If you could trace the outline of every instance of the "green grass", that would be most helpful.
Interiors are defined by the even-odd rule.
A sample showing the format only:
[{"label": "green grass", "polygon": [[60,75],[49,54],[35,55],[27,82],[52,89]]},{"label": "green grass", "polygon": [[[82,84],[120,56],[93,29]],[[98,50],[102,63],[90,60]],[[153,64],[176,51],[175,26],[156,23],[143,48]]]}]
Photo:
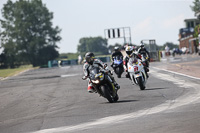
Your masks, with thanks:
[{"label": "green grass", "polygon": [[0,80],[2,78],[4,78],[16,75],[16,74],[20,74],[19,73],[29,69],[35,69],[31,66],[33,65],[26,65],[22,66],[18,67],[20,68],[8,69],[0,69],[0,78],[1,76]]}]

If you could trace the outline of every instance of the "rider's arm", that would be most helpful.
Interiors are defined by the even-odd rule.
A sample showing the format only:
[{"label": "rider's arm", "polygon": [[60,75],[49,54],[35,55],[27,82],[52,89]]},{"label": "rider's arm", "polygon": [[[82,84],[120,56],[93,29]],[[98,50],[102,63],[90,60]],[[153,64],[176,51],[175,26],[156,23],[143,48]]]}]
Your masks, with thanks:
[{"label": "rider's arm", "polygon": [[150,59],[150,55],[148,51],[145,49],[145,50],[147,54],[149,59]]},{"label": "rider's arm", "polygon": [[83,66],[83,68],[84,76],[87,77],[89,76],[89,72],[88,67],[89,69],[89,64],[87,63],[86,62]]}]

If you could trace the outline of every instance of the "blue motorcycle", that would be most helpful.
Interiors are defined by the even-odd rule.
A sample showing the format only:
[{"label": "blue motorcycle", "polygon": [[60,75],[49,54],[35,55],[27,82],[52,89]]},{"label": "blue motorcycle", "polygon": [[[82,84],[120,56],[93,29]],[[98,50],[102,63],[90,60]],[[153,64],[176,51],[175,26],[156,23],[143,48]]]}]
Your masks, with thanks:
[{"label": "blue motorcycle", "polygon": [[117,56],[115,57],[114,58],[112,67],[118,78],[121,78],[122,73],[124,72],[123,63],[123,59],[122,58],[124,57]]}]

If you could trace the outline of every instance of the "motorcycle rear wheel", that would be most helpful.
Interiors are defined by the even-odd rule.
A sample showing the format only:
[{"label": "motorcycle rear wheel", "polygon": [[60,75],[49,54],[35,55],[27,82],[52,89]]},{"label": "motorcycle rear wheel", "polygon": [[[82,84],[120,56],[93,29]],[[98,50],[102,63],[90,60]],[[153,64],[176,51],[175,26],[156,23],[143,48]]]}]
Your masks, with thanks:
[{"label": "motorcycle rear wheel", "polygon": [[123,72],[121,68],[119,67],[117,68],[116,69],[116,73],[118,78],[121,78],[122,72]]}]

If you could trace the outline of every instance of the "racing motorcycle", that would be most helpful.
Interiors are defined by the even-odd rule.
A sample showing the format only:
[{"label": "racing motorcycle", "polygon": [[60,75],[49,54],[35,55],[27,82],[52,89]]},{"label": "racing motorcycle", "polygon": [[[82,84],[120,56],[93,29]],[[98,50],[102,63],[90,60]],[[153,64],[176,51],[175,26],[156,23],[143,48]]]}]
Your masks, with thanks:
[{"label": "racing motorcycle", "polygon": [[113,85],[112,80],[105,70],[98,67],[93,67],[90,72],[89,78],[92,83],[94,89],[96,93],[101,94],[99,95],[105,98],[111,103],[118,101],[119,97],[117,93],[117,89],[116,91],[114,84]]},{"label": "racing motorcycle", "polygon": [[145,63],[148,68],[149,66],[149,57],[145,54],[141,54],[142,62],[144,62]]},{"label": "racing motorcycle", "polygon": [[117,56],[115,57],[114,58],[114,59],[112,67],[118,78],[121,78],[122,73],[124,72],[123,63],[123,59],[122,58],[124,57]]},{"label": "racing motorcycle", "polygon": [[140,59],[134,58],[130,58],[128,64],[127,63],[128,69],[128,70],[131,80],[133,84],[139,85],[140,89],[141,90],[143,90],[147,87],[145,87],[147,80],[147,76],[145,72],[144,64],[143,63]]}]

